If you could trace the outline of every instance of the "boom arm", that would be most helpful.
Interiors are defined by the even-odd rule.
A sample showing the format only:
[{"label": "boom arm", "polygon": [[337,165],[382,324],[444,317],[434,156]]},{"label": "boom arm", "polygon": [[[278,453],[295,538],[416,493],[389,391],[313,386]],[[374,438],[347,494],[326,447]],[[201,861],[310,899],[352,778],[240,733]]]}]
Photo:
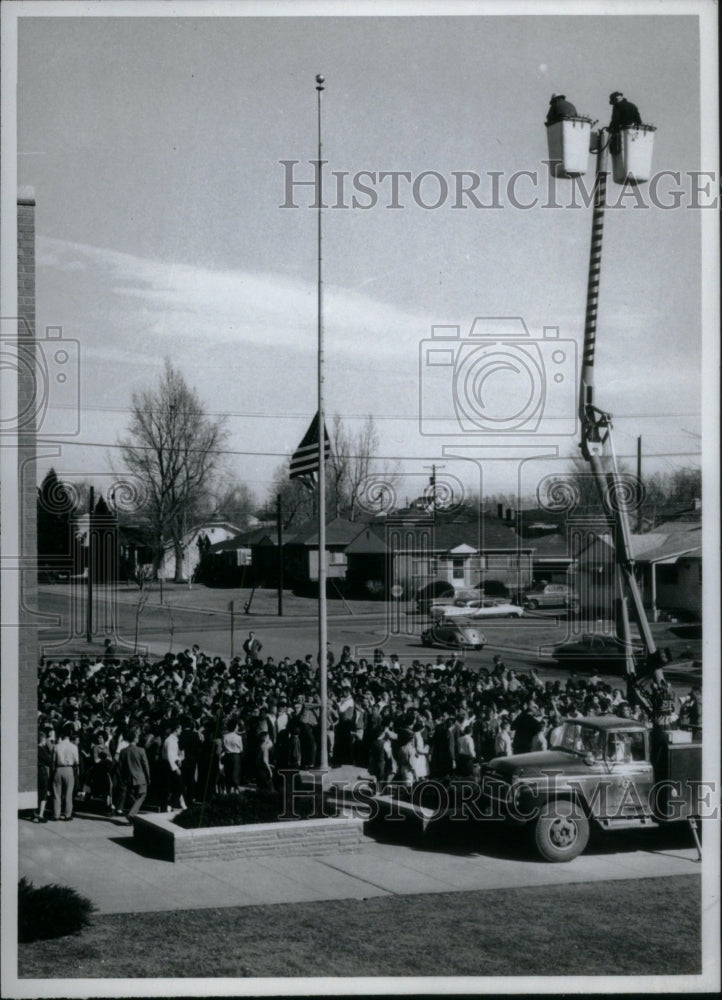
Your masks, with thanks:
[{"label": "boom arm", "polygon": [[[579,403],[579,415],[581,427],[581,452],[591,469],[603,507],[611,516],[614,526],[615,571],[619,595],[616,611],[617,635],[625,644],[628,696],[636,698],[655,720],[664,712],[639,684],[651,674],[660,688],[665,688],[661,655],[654,642],[634,570],[626,497],[620,480],[613,446],[611,415],[597,408],[594,401],[594,366],[599,285],[608,163],[608,130],[603,128],[598,135],[597,160],[584,341]],[[629,617],[630,605],[645,651],[645,669],[642,678],[637,675],[631,640]],[[611,456],[611,468],[607,470],[605,465]]]}]

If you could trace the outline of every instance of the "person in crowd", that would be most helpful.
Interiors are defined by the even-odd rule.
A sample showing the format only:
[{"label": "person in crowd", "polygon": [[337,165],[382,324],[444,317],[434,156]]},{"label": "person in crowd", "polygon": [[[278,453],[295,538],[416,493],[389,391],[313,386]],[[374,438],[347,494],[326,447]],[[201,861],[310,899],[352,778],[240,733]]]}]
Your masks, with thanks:
[{"label": "person in crowd", "polygon": [[169,724],[168,733],[162,745],[161,758],[164,768],[163,810],[169,812],[174,808],[186,809],[186,805],[183,793],[182,773],[181,768],[182,757],[179,746],[179,738],[182,728],[179,720]]},{"label": "person in crowd", "polygon": [[246,665],[254,665],[262,649],[262,644],[255,635],[255,631],[250,631],[248,636],[243,645],[243,649],[246,655]]},{"label": "person in crowd", "polygon": [[181,768],[182,780],[187,800],[190,804],[196,799],[197,795],[198,765],[201,747],[201,737],[192,718],[185,715],[182,720],[182,728],[179,738],[179,749],[182,755]]},{"label": "person in crowd", "polygon": [[500,721],[498,733],[495,738],[494,749],[495,756],[511,756],[513,753],[513,745],[510,720],[506,717]]},{"label": "person in crowd", "polygon": [[514,719],[514,730],[513,749],[515,754],[525,753],[530,751],[532,738],[537,729],[538,721],[533,711],[533,703],[531,698],[527,698],[524,702],[521,712]]},{"label": "person in crowd", "polygon": [[[320,680],[313,657],[282,657],[271,666],[259,657],[211,658],[195,647],[162,657],[134,656],[107,662],[90,657],[76,661],[43,659],[38,677],[38,726],[62,734],[65,722],[71,723],[73,752],[79,749],[86,766],[80,783],[71,765],[74,786],[112,806],[112,776],[123,755],[129,729],[139,729],[137,746],[145,749],[151,778],[148,793],[161,808],[181,799],[171,780],[201,800],[219,791],[238,790],[243,777],[267,782],[269,765],[275,782],[277,770],[318,766],[320,743]],[[398,762],[398,733],[412,732],[414,782],[428,774],[444,780],[479,762],[516,750],[530,750],[541,724],[550,746],[563,720],[593,713],[645,720],[644,712],[610,685],[571,673],[566,683],[540,680],[535,671],[507,670],[498,654],[488,669],[471,670],[457,656],[440,654],[426,662],[418,659],[398,670],[379,648],[370,660],[355,659],[347,647],[328,672],[328,713],[329,759],[367,767],[380,783],[388,780]],[[669,709],[690,727],[701,726],[700,696],[698,692]],[[180,778],[171,777],[170,758],[177,762]],[[467,730],[473,750],[460,748]],[[121,775],[116,774],[115,796],[121,795]],[[176,728],[177,747],[167,743]]]},{"label": "person in crowd", "polygon": [[414,760],[414,742],[413,733],[407,729],[399,729],[396,750],[396,767],[393,780],[403,791],[410,795],[415,779]]},{"label": "person in crowd", "polygon": [[72,724],[67,723],[63,726],[61,738],[54,747],[53,768],[53,781],[54,803],[53,816],[55,820],[63,820],[70,821],[73,817],[73,793],[79,762],[78,746],[72,741],[73,729]]},{"label": "person in crowd", "polygon": [[54,756],[54,750],[53,731],[51,726],[45,725],[41,728],[37,757],[37,789],[38,807],[32,821],[36,823],[48,823],[44,815],[47,801],[50,793],[53,774]]},{"label": "person in crowd", "polygon": [[119,771],[120,783],[126,790],[126,800],[131,800],[127,812],[127,822],[132,822],[133,818],[138,814],[147,794],[150,783],[150,767],[145,749],[138,746],[139,730],[135,726],[127,732],[127,745],[121,750],[119,760]]},{"label": "person in crowd", "polygon": [[240,792],[242,777],[242,766],[244,746],[243,736],[238,717],[229,719],[222,738],[223,750],[223,762],[226,790],[233,793]]},{"label": "person in crowd", "polygon": [[544,721],[539,719],[535,730],[531,738],[530,747],[530,752],[540,751],[544,751],[548,749]]}]

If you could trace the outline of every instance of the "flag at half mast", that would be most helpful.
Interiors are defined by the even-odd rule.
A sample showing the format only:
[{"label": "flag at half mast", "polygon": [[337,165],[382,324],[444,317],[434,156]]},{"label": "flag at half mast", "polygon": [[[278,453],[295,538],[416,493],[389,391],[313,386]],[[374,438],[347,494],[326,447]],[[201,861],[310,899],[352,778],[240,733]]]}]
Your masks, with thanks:
[{"label": "flag at half mast", "polygon": [[[311,477],[319,471],[319,416],[317,412],[301,442],[292,457],[290,465],[290,478]],[[324,457],[326,461],[331,455],[330,441],[327,431],[324,425]]]}]

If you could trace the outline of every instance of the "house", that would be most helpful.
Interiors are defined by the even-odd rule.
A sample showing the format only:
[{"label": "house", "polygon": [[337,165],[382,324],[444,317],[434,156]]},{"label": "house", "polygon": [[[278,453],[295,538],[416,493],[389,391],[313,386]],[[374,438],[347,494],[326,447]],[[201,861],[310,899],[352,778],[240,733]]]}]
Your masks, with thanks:
[{"label": "house", "polygon": [[195,573],[195,580],[211,586],[231,586],[246,587],[252,585],[256,579],[253,564],[253,555],[254,547],[267,541],[275,552],[275,545],[268,537],[269,532],[274,530],[255,519],[259,526],[247,531],[241,532],[232,537],[212,544],[205,549]]},{"label": "house", "polygon": [[573,518],[568,518],[566,512],[547,511],[539,508],[514,511],[508,507],[504,513],[501,503],[498,507],[498,517],[508,526],[513,528],[524,546],[532,549],[532,572],[533,582],[569,583],[573,573],[574,563],[580,547],[579,535]]},{"label": "house", "polygon": [[[284,541],[284,584],[296,588],[318,582],[319,574],[319,539],[317,522],[313,522],[302,527]],[[347,566],[346,548],[359,532],[360,524],[339,517],[330,521],[326,526],[326,563],[327,579],[341,582],[346,580]]]},{"label": "house", "polygon": [[[239,527],[226,521],[216,521],[212,520],[193,527],[183,535],[182,542],[183,551],[182,568],[182,577],[185,581],[192,578],[201,560],[202,551],[216,543],[230,539],[240,533]],[[157,571],[158,578],[166,580],[175,580],[176,570],[175,548],[173,541],[164,543],[162,558]]]},{"label": "house", "polygon": [[[659,611],[678,612],[699,619],[702,612],[702,528],[699,522],[670,521],[659,525],[652,531],[645,534],[632,534],[630,538],[632,554],[636,565],[636,573],[645,606],[649,611],[651,619],[656,621]],[[579,555],[578,578],[583,603],[613,609],[617,592],[614,570],[614,543],[610,534],[601,534]]]},{"label": "house", "polygon": [[433,516],[407,511],[387,516],[384,525],[364,526],[346,549],[349,585],[371,592],[380,588],[400,598],[410,597],[422,586],[435,580],[446,581],[457,590],[494,582],[514,591],[529,587],[532,577],[532,548],[520,540],[512,528],[487,515]]}]

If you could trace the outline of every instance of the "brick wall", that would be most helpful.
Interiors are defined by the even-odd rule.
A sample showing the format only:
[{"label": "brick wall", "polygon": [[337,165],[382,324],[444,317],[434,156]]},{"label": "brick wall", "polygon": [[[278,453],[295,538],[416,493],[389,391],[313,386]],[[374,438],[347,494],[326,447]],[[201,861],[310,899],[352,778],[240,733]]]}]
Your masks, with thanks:
[{"label": "brick wall", "polygon": [[316,856],[358,849],[366,839],[363,832],[363,820],[355,818],[332,818],[239,826],[186,830],[176,825],[166,816],[143,815],[134,820],[134,839],[141,848],[159,857],[175,861],[224,860],[267,855],[280,856]]},{"label": "brick wall", "polygon": [[36,393],[43,388],[36,382],[34,369],[35,345],[35,202],[31,192],[22,192],[18,199],[18,350],[27,363],[18,365],[18,413],[23,415],[18,431],[18,466],[21,574],[20,590],[18,666],[19,670],[19,807],[31,807],[36,804],[37,746],[37,688],[38,636],[33,609],[37,608],[37,533],[36,518],[37,506],[35,418]]}]

